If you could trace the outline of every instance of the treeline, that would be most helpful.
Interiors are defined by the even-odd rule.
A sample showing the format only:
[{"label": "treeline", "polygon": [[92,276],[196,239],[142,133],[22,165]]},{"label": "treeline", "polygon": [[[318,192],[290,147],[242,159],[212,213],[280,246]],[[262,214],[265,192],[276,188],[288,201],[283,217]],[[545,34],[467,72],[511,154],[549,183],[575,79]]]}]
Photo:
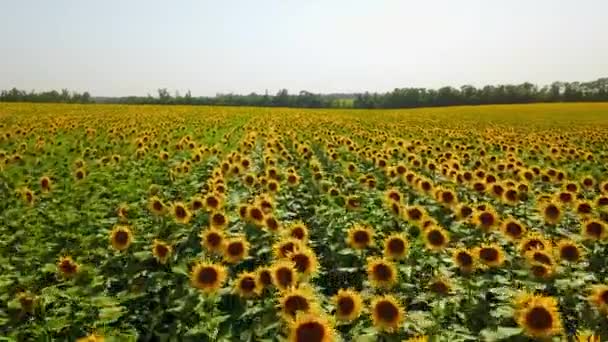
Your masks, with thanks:
[{"label": "treeline", "polygon": [[52,103],[92,103],[92,96],[87,92],[82,93],[72,92],[66,89],[62,89],[60,92],[55,90],[37,93],[38,92],[32,91],[28,92],[14,88],[10,90],[4,90],[0,92],[0,102],[29,102]]},{"label": "treeline", "polygon": [[316,94],[306,91],[300,91],[297,95],[289,94],[288,89],[282,89],[275,95],[264,94],[264,95],[253,93],[247,95],[229,94],[219,94],[214,97],[194,97],[189,90],[183,96],[177,91],[173,96],[166,88],[158,89],[157,96],[149,95],[145,97],[140,97],[134,96],[114,98],[95,98],[96,102],[101,103],[140,104],[164,104],[187,105],[212,105],[235,106],[285,107],[314,108],[329,108],[352,107],[352,102],[355,98],[355,94]]},{"label": "treeline", "polygon": [[443,87],[439,89],[411,88],[399,88],[387,93],[371,93],[357,94],[353,103],[354,108],[405,108],[462,105],[503,104],[516,104],[542,102],[591,102],[608,101],[608,77],[589,82],[555,82],[549,85],[541,87],[528,82],[517,85],[500,85],[496,86],[488,85],[481,88],[465,85],[459,88],[449,87]]},{"label": "treeline", "polygon": [[489,85],[479,88],[469,85],[464,85],[459,88],[445,87],[437,89],[415,88],[396,88],[392,92],[380,93],[342,94],[317,94],[303,90],[296,94],[291,94],[284,88],[274,95],[252,93],[248,95],[228,94],[219,94],[213,97],[195,97],[189,91],[182,95],[178,92],[171,94],[166,88],[158,89],[157,95],[120,97],[93,97],[87,92],[81,93],[71,92],[66,89],[39,93],[22,91],[15,88],[0,93],[0,101],[9,102],[40,102],[85,103],[145,104],[250,106],[318,108],[404,108],[462,105],[503,104],[546,102],[591,102],[608,101],[608,77],[589,82],[557,82],[541,87],[528,82],[517,85]]}]

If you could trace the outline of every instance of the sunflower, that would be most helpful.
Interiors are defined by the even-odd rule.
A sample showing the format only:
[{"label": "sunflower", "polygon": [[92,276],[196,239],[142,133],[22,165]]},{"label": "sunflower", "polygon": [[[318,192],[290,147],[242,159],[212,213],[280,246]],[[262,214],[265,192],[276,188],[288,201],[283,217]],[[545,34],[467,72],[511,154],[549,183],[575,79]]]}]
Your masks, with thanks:
[{"label": "sunflower", "polygon": [[286,260],[282,260],[275,263],[271,268],[272,280],[273,283],[278,289],[283,291],[292,287],[297,283],[297,272],[292,262]]},{"label": "sunflower", "polygon": [[504,253],[502,249],[499,245],[493,244],[489,244],[476,248],[475,251],[477,258],[481,263],[489,267],[500,267],[504,263],[505,259]]},{"label": "sunflower", "polygon": [[95,334],[97,333],[93,333],[89,335],[81,338],[76,339],[76,342],[103,342],[105,341],[105,337],[103,335]]},{"label": "sunflower", "polygon": [[437,251],[441,250],[447,246],[449,242],[449,237],[448,232],[440,227],[436,226],[432,226],[424,231],[424,238],[425,244],[427,248],[433,251]]},{"label": "sunflower", "polygon": [[476,226],[484,232],[488,232],[494,227],[498,224],[498,216],[496,212],[488,206],[485,209],[476,211],[474,215],[473,221]]},{"label": "sunflower", "polygon": [[227,273],[226,269],[223,265],[204,262],[199,262],[193,267],[190,277],[192,286],[201,290],[204,292],[209,293],[217,291],[227,279]]},{"label": "sunflower", "polygon": [[168,244],[162,241],[155,239],[153,242],[152,251],[154,256],[158,261],[159,263],[164,264],[166,263],[171,256],[172,252],[172,247]]},{"label": "sunflower", "polygon": [[475,268],[476,258],[475,254],[465,248],[459,248],[454,251],[452,255],[452,259],[462,272],[466,273],[470,273]]},{"label": "sunflower", "polygon": [[595,335],[593,332],[585,331],[581,331],[577,333],[575,337],[575,342],[601,342],[600,337],[599,335]]},{"label": "sunflower", "polygon": [[290,288],[283,292],[279,300],[279,304],[281,316],[287,321],[295,319],[297,313],[308,313],[312,311],[316,311],[315,295],[313,289],[305,284],[304,284],[296,288]]},{"label": "sunflower", "polygon": [[235,292],[239,294],[241,297],[248,298],[255,296],[259,291],[258,284],[256,281],[256,274],[251,272],[244,272],[239,275],[235,283]]},{"label": "sunflower", "polygon": [[177,223],[185,224],[189,223],[192,217],[190,212],[185,205],[181,202],[175,202],[172,206],[172,212],[175,219]]},{"label": "sunflower", "polygon": [[64,277],[69,278],[73,277],[78,271],[80,267],[70,256],[64,256],[59,259],[59,261],[57,264],[58,269]]},{"label": "sunflower", "polygon": [[272,284],[273,286],[273,278],[271,269],[268,267],[258,267],[255,272],[256,289],[257,288],[259,292],[260,292],[267,288],[269,288]]},{"label": "sunflower", "polygon": [[593,285],[591,288],[591,293],[589,297],[588,296],[589,300],[600,312],[608,314],[608,285],[601,284],[603,285]]},{"label": "sunflower", "polygon": [[209,220],[210,220],[211,227],[219,229],[225,228],[228,224],[228,218],[226,214],[220,211],[216,211],[218,212],[213,212],[210,216]]},{"label": "sunflower", "polygon": [[240,262],[248,256],[249,244],[245,237],[241,236],[236,236],[238,237],[233,237],[226,240],[223,246],[223,256],[226,262],[233,264]]},{"label": "sunflower", "polygon": [[428,287],[431,292],[435,294],[442,295],[444,296],[449,294],[452,289],[452,285],[451,284],[446,278],[442,277],[439,277],[432,280],[431,281],[428,285]]},{"label": "sunflower", "polygon": [[547,250],[532,250],[525,253],[525,256],[527,260],[531,263],[540,263],[548,266],[552,266],[555,264],[553,256],[549,253],[549,249],[545,249]]},{"label": "sunflower", "polygon": [[300,177],[296,174],[292,174],[294,173],[290,174],[286,177],[287,184],[290,186],[296,186],[298,185],[300,181]]},{"label": "sunflower", "polygon": [[591,215],[593,211],[593,205],[588,201],[580,200],[582,201],[578,201],[575,205],[575,209],[577,214],[582,217],[585,218]]},{"label": "sunflower", "polygon": [[359,293],[353,290],[349,289],[340,289],[336,295],[331,298],[336,310],[335,313],[337,319],[344,322],[351,322],[359,317],[362,311],[363,307],[363,299]]},{"label": "sunflower", "polygon": [[222,252],[222,248],[224,244],[225,238],[224,233],[220,230],[214,228],[210,228],[200,233],[201,241],[201,245],[208,251],[214,253],[218,253],[218,254]]},{"label": "sunflower", "polygon": [[407,206],[404,211],[405,215],[405,217],[409,222],[414,224],[418,224],[427,216],[424,207],[417,205],[413,206]]},{"label": "sunflower", "polygon": [[529,264],[529,268],[532,275],[537,278],[548,279],[552,277],[555,272],[555,266],[553,265],[549,265],[539,262],[533,262]]},{"label": "sunflower", "polygon": [[32,190],[26,188],[22,190],[21,193],[23,199],[28,205],[32,205],[33,204],[35,200],[35,196]]},{"label": "sunflower", "polygon": [[458,199],[456,195],[453,190],[447,189],[442,189],[438,191],[437,196],[437,200],[444,205],[449,207],[453,206],[457,203]]},{"label": "sunflower", "polygon": [[407,238],[404,234],[394,233],[386,238],[384,241],[384,256],[389,259],[393,259],[397,260],[405,258],[407,254],[409,244]]},{"label": "sunflower", "polygon": [[464,203],[462,203],[456,208],[455,212],[457,220],[462,221],[466,220],[473,215],[473,211],[474,212],[472,207]]},{"label": "sunflower", "polygon": [[395,332],[399,327],[404,319],[405,313],[404,309],[400,305],[398,300],[392,295],[383,296],[374,298],[371,303],[372,318],[374,327],[380,331]]},{"label": "sunflower", "polygon": [[517,241],[521,239],[526,233],[526,229],[522,223],[515,219],[511,217],[504,221],[501,226],[501,230],[505,237],[511,241]]},{"label": "sunflower", "polygon": [[359,197],[357,196],[348,196],[345,201],[347,209],[353,210],[357,210],[361,208],[361,201]]},{"label": "sunflower", "polygon": [[48,176],[44,176],[40,178],[39,182],[42,192],[47,192],[51,191],[52,184],[51,180]]},{"label": "sunflower", "polygon": [[517,190],[513,189],[507,189],[503,194],[502,198],[504,202],[510,205],[513,205],[518,203],[520,199],[520,195]]},{"label": "sunflower", "polygon": [[588,219],[583,222],[581,227],[583,236],[588,239],[595,240],[602,240],[606,238],[608,234],[605,223],[599,220],[592,219]]},{"label": "sunflower", "polygon": [[151,212],[155,215],[162,215],[165,211],[165,206],[163,202],[156,196],[152,196],[148,201],[148,207]]},{"label": "sunflower", "polygon": [[110,233],[110,241],[113,248],[119,251],[124,251],[130,246],[133,241],[133,234],[131,230],[128,226],[122,225],[116,225]]},{"label": "sunflower", "polygon": [[28,292],[24,291],[23,292],[19,292],[17,295],[17,300],[18,300],[21,307],[21,310],[25,313],[30,313],[30,314],[34,312],[37,303],[37,299],[36,296]]},{"label": "sunflower", "polygon": [[386,259],[375,257],[368,259],[367,264],[367,270],[368,278],[371,283],[374,287],[383,288],[390,288],[394,286],[397,282],[397,269],[394,264],[390,261]]},{"label": "sunflower", "polygon": [[373,238],[374,230],[369,226],[360,224],[356,224],[348,230],[348,235],[347,242],[350,247],[357,249],[364,249],[368,247],[373,244]]},{"label": "sunflower", "polygon": [[400,203],[404,197],[398,189],[393,188],[388,190],[384,193],[386,203],[387,202],[395,202]]},{"label": "sunflower", "polygon": [[222,201],[220,197],[217,194],[211,193],[204,197],[204,207],[209,211],[215,211],[220,209],[222,205]]},{"label": "sunflower", "polygon": [[520,241],[519,245],[520,251],[524,254],[528,251],[538,249],[543,250],[551,247],[551,242],[544,237],[538,233],[529,233]]},{"label": "sunflower", "polygon": [[247,220],[259,226],[263,226],[264,222],[265,215],[263,210],[260,208],[256,206],[250,205],[247,209]]},{"label": "sunflower", "polygon": [[263,226],[271,232],[277,232],[281,229],[281,225],[279,221],[272,215],[266,215],[264,219],[264,224]]},{"label": "sunflower", "polygon": [[190,207],[194,212],[201,210],[204,206],[204,199],[198,196],[196,196],[192,198],[190,202]]},{"label": "sunflower", "polygon": [[295,252],[304,247],[301,241],[295,238],[284,238],[280,240],[273,245],[273,250],[274,254],[277,259],[287,258],[290,254]]},{"label": "sunflower", "polygon": [[322,315],[307,313],[297,314],[295,320],[289,321],[289,335],[288,342],[330,342],[335,341],[335,334],[329,322],[329,320]]},{"label": "sunflower", "polygon": [[565,190],[574,194],[578,193],[579,188],[577,184],[573,182],[568,182],[564,187]]},{"label": "sunflower", "polygon": [[563,205],[570,205],[574,203],[575,199],[575,197],[573,193],[566,191],[562,191],[558,193],[555,196],[556,201],[562,204]]},{"label": "sunflower", "polygon": [[301,248],[287,255],[294,264],[294,266],[297,271],[302,274],[308,276],[315,273],[318,267],[318,263],[317,258],[314,252],[309,248]]},{"label": "sunflower", "polygon": [[79,181],[85,178],[86,176],[86,170],[82,168],[78,168],[74,173],[74,176],[77,181]]},{"label": "sunflower", "polygon": [[551,224],[556,224],[560,220],[562,215],[562,211],[558,205],[552,202],[548,202],[540,207],[540,210],[543,217],[546,223]]},{"label": "sunflower", "polygon": [[573,241],[569,239],[563,239],[558,242],[557,246],[559,253],[559,259],[569,262],[577,262],[582,256],[582,251],[578,245]]},{"label": "sunflower", "polygon": [[288,226],[287,232],[290,237],[295,238],[303,242],[303,243],[307,242],[309,234],[308,229],[304,223],[298,221],[290,224]]},{"label": "sunflower", "polygon": [[547,338],[561,333],[562,329],[557,300],[552,297],[544,297],[536,296],[529,299],[526,304],[516,310],[515,318],[518,324],[524,331],[527,336],[534,338]]}]

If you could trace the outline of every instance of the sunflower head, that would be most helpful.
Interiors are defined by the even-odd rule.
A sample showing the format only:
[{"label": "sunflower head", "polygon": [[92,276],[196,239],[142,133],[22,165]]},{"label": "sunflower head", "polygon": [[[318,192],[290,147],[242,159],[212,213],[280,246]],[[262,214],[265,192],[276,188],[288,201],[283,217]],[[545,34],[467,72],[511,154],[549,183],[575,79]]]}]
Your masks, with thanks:
[{"label": "sunflower head", "polygon": [[315,295],[313,289],[309,286],[303,284],[298,287],[290,288],[283,292],[279,300],[279,304],[281,315],[288,321],[293,320],[298,313],[308,313],[316,310]]},{"label": "sunflower head", "polygon": [[37,304],[37,300],[36,296],[28,292],[24,291],[23,292],[19,292],[17,295],[17,300],[18,300],[21,307],[21,310],[25,313],[33,313],[36,305]]},{"label": "sunflower head", "polygon": [[393,259],[397,260],[405,258],[407,256],[408,248],[409,244],[406,236],[403,234],[394,233],[386,238],[384,242],[384,256],[389,259]]},{"label": "sunflower head", "polygon": [[368,259],[367,264],[367,270],[368,278],[370,282],[374,287],[381,288],[390,288],[394,286],[397,282],[398,278],[397,269],[393,263],[387,259],[374,257]]},{"label": "sunflower head", "polygon": [[266,215],[264,219],[264,223],[263,225],[268,231],[273,232],[277,232],[281,230],[281,225],[279,221],[272,215]]},{"label": "sunflower head", "polygon": [[257,206],[250,205],[247,209],[247,220],[259,226],[263,226],[265,217],[265,213],[264,213],[263,209]]},{"label": "sunflower head", "polygon": [[478,228],[485,232],[489,231],[498,224],[499,220],[496,212],[488,206],[485,209],[477,211],[474,216],[474,222]]},{"label": "sunflower head", "polygon": [[551,242],[541,235],[537,233],[529,233],[519,242],[519,247],[522,253],[524,254],[529,251],[538,249],[542,250],[550,248]]},{"label": "sunflower head", "polygon": [[373,324],[375,328],[381,331],[393,332],[397,331],[403,320],[405,315],[405,312],[395,297],[391,295],[384,296],[373,298],[370,306],[372,315]]},{"label": "sunflower head", "polygon": [[541,206],[540,209],[542,215],[546,223],[551,224],[555,224],[560,221],[561,218],[563,213],[561,208],[555,203],[551,202],[548,202]]},{"label": "sunflower head", "polygon": [[289,254],[288,253],[288,258],[292,261],[296,270],[301,274],[308,276],[315,273],[318,267],[318,263],[317,258],[313,250],[309,248],[301,248]]},{"label": "sunflower head", "polygon": [[41,190],[44,192],[49,192],[51,189],[52,183],[50,177],[46,176],[42,176],[44,177],[41,177],[39,182]]},{"label": "sunflower head", "polygon": [[35,200],[35,196],[33,191],[27,188],[24,188],[21,192],[22,197],[25,203],[29,205],[31,205],[33,204]]},{"label": "sunflower head", "polygon": [[363,300],[360,294],[354,290],[348,289],[340,289],[336,295],[332,299],[332,301],[335,306],[335,314],[337,319],[341,321],[347,322],[351,322],[359,317],[362,311],[363,307]]},{"label": "sunflower head", "polygon": [[588,219],[583,221],[581,227],[583,236],[587,239],[594,240],[602,240],[606,238],[608,234],[605,223],[599,220],[593,219]]},{"label": "sunflower head", "polygon": [[562,329],[557,301],[552,297],[533,296],[527,300],[525,304],[519,306],[516,310],[516,320],[519,325],[527,336],[534,338],[547,338],[561,333]]},{"label": "sunflower head", "polygon": [[110,242],[113,248],[119,251],[124,251],[130,246],[133,241],[133,234],[131,230],[128,226],[122,225],[116,225],[110,233]]},{"label": "sunflower head", "polygon": [[462,203],[456,208],[455,213],[458,220],[461,221],[466,220],[473,215],[474,212],[472,207],[464,203]]},{"label": "sunflower head", "polygon": [[489,245],[484,245],[480,247],[476,248],[476,255],[478,260],[483,264],[489,267],[497,267],[501,266],[504,262],[505,258],[504,253],[502,249],[499,245],[493,244],[487,244]]},{"label": "sunflower head", "polygon": [[210,193],[204,197],[204,207],[209,211],[215,211],[220,209],[222,205],[222,202],[221,197],[214,193]]},{"label": "sunflower head", "polygon": [[475,267],[476,261],[476,254],[471,251],[465,248],[459,248],[454,251],[452,255],[452,259],[462,272],[469,273],[473,271]]},{"label": "sunflower head", "polygon": [[197,288],[207,293],[211,293],[217,291],[225,283],[227,276],[227,272],[225,267],[219,264],[215,264],[204,262],[200,262],[195,265],[191,272],[190,279],[193,287]]},{"label": "sunflower head", "polygon": [[220,229],[224,228],[228,225],[229,221],[227,215],[223,212],[221,211],[211,212],[209,219],[211,227]]},{"label": "sunflower head", "polygon": [[273,285],[273,278],[272,271],[270,268],[266,267],[260,267],[256,270],[255,274],[256,286],[258,290],[260,292],[268,288]]},{"label": "sunflower head", "polygon": [[576,242],[569,239],[563,239],[558,242],[557,246],[559,253],[559,259],[568,262],[576,262],[580,260],[583,252]]},{"label": "sunflower head", "polygon": [[592,305],[597,308],[600,312],[608,314],[608,285],[603,284],[599,285],[593,285],[591,288],[591,293],[589,299]]},{"label": "sunflower head", "polygon": [[157,196],[153,196],[149,199],[148,203],[148,207],[151,212],[156,215],[162,215],[165,211],[165,205]]},{"label": "sunflower head", "polygon": [[554,275],[555,271],[555,267],[554,265],[550,265],[539,262],[531,262],[529,265],[530,274],[536,278],[543,279],[549,279]]},{"label": "sunflower head", "polygon": [[225,240],[223,247],[223,256],[226,262],[233,264],[235,264],[245,259],[248,255],[249,248],[249,244],[245,237],[241,236],[237,236]]},{"label": "sunflower head", "polygon": [[239,294],[241,297],[248,298],[254,297],[260,290],[256,281],[256,274],[251,272],[242,272],[237,278],[235,282],[235,292]]},{"label": "sunflower head", "polygon": [[531,263],[538,263],[546,265],[552,267],[555,263],[554,259],[552,255],[551,253],[550,255],[550,249],[546,249],[544,250],[531,250],[525,253],[525,256],[527,260]]},{"label": "sunflower head", "polygon": [[297,239],[305,243],[308,239],[309,234],[308,229],[304,223],[298,221],[290,224],[287,230],[290,237]]},{"label": "sunflower head", "polygon": [[69,278],[73,277],[78,271],[80,267],[70,256],[64,256],[60,258],[58,264],[57,262],[57,267],[63,277]]},{"label": "sunflower head", "polygon": [[280,290],[284,291],[296,285],[297,281],[297,272],[292,262],[286,260],[282,260],[277,262],[273,265],[271,269],[272,279],[273,284]]},{"label": "sunflower head", "polygon": [[591,215],[593,211],[593,204],[588,201],[582,200],[576,202],[575,207],[576,213],[580,216],[585,218]]},{"label": "sunflower head", "polygon": [[175,202],[172,206],[172,213],[174,217],[176,222],[183,224],[186,224],[190,222],[192,216],[189,210],[185,204],[181,202]]},{"label": "sunflower head", "polygon": [[335,341],[335,333],[328,319],[321,315],[309,313],[297,313],[295,320],[289,321],[289,342],[330,342]]},{"label": "sunflower head", "polygon": [[152,251],[154,256],[159,263],[163,264],[167,263],[167,262],[171,256],[172,252],[172,246],[162,241],[155,239],[153,242]]},{"label": "sunflower head", "polygon": [[353,210],[357,210],[361,208],[361,201],[359,197],[357,196],[348,196],[345,201],[345,202],[347,209]]},{"label": "sunflower head", "polygon": [[214,228],[210,228],[200,233],[202,234],[200,235],[201,239],[201,245],[208,251],[214,253],[221,253],[224,245],[225,237],[223,231]]},{"label": "sunflower head", "polygon": [[449,235],[445,230],[438,226],[431,226],[424,231],[424,238],[425,244],[428,249],[432,251],[437,251],[442,250],[448,245],[449,241]]},{"label": "sunflower head", "polygon": [[198,196],[194,197],[193,197],[190,202],[190,208],[195,212],[200,210],[204,208],[204,199]]},{"label": "sunflower head", "polygon": [[373,230],[369,225],[356,224],[348,230],[348,234],[347,241],[348,245],[356,249],[364,249],[368,247],[373,244]]},{"label": "sunflower head", "polygon": [[274,254],[277,259],[287,258],[290,254],[296,252],[304,247],[302,241],[294,238],[284,238],[276,242],[273,246],[273,250]]},{"label": "sunflower head", "polygon": [[518,241],[525,235],[527,230],[523,224],[517,220],[513,218],[509,218],[502,223],[501,230],[504,236],[511,241]]}]

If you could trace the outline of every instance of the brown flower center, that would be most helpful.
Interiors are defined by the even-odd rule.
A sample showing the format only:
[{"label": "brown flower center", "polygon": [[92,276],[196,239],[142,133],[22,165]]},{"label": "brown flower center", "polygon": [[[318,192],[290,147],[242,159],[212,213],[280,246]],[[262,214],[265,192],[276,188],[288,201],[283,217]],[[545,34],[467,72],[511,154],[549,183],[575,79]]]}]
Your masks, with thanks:
[{"label": "brown flower center", "polygon": [[296,342],[322,342],[325,337],[325,327],[321,323],[317,322],[308,322],[299,325],[296,329]]}]

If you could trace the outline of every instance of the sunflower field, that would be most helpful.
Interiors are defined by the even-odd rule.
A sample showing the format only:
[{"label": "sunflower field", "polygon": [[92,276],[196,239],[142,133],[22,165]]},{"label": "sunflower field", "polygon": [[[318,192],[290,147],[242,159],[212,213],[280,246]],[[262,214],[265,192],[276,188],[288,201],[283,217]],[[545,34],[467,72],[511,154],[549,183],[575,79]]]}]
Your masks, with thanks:
[{"label": "sunflower field", "polygon": [[608,104],[547,104],[433,108],[409,110],[343,110],[222,107],[24,104],[0,104],[0,336],[2,341],[260,341],[320,342],[339,341],[608,341]]}]

